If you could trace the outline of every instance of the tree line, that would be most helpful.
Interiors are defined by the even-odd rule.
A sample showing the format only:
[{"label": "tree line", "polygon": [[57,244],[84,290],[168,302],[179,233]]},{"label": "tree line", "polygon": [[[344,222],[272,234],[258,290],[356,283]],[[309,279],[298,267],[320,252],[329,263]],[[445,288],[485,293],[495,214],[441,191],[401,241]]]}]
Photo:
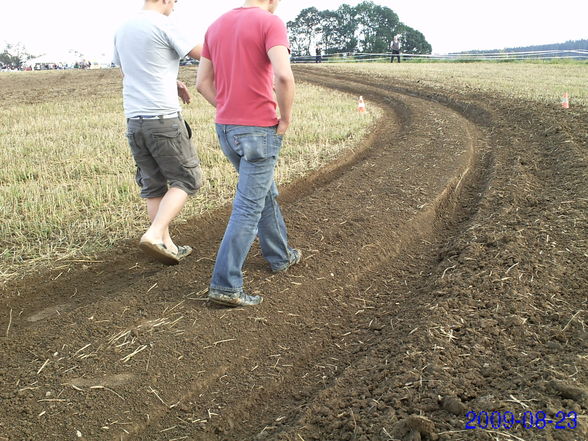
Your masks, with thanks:
[{"label": "tree line", "polygon": [[422,33],[402,23],[396,13],[387,7],[377,5],[370,1],[365,1],[354,7],[344,4],[336,10],[324,10],[320,11],[315,7],[303,9],[295,19],[287,23],[293,55],[311,55],[314,48],[320,46],[324,54],[359,52],[370,53],[382,53],[390,51],[390,43],[395,36],[399,34],[401,40],[403,53],[422,54],[431,54],[432,48]]},{"label": "tree line", "polygon": [[518,51],[537,51],[560,50],[588,50],[588,39],[583,39],[581,40],[570,40],[563,43],[557,43],[522,47],[504,49],[507,51],[517,52]]},{"label": "tree line", "polygon": [[571,50],[588,50],[588,39],[583,39],[579,40],[571,40],[561,43],[557,43],[520,47],[516,47],[500,49],[488,50],[480,51],[482,50],[474,50],[461,53],[473,53],[471,54],[494,52],[521,52],[544,51],[552,51],[556,50],[560,51]]},{"label": "tree line", "polygon": [[15,44],[6,44],[6,45],[2,52],[0,52],[0,68],[5,67],[9,67],[17,69],[21,68],[24,63],[28,60],[35,57],[33,55],[29,54],[21,43]]}]

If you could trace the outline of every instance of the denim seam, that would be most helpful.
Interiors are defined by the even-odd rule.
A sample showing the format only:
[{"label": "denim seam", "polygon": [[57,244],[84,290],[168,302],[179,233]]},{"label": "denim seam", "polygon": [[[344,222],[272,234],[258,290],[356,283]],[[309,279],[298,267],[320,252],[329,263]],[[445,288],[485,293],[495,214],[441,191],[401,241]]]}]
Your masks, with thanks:
[{"label": "denim seam", "polygon": [[211,284],[209,288],[215,291],[219,291],[225,293],[229,293],[233,294],[235,293],[239,293],[243,292],[243,287],[239,288],[237,288],[234,290],[218,287]]},{"label": "denim seam", "polygon": [[[288,259],[287,263],[283,266],[279,268],[277,268],[278,270],[283,268],[289,265],[290,263],[290,252],[287,243],[287,239],[284,238],[281,230],[278,228],[279,233],[281,241],[281,244],[284,245],[285,249],[285,253],[288,258]],[[273,208],[272,211],[272,215],[274,218],[274,222],[277,226],[278,222],[278,219],[276,214],[275,203],[275,198],[272,198],[272,204]]]}]

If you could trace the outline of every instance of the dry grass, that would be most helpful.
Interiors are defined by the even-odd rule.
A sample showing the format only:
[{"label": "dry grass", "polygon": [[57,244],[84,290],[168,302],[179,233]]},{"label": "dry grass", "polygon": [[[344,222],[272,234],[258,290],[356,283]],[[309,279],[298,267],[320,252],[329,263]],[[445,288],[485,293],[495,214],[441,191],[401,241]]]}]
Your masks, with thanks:
[{"label": "dry grass", "polygon": [[[138,198],[133,176],[134,167],[126,142],[121,97],[121,79],[117,70],[0,74],[0,91],[0,156],[3,166],[0,170],[0,281],[51,259],[86,259],[121,240],[137,237],[146,226],[143,202]],[[380,63],[362,64],[315,65],[316,69],[360,72],[367,75],[391,77],[391,85],[395,79],[413,81],[439,89],[461,89],[504,96],[505,100],[518,99],[546,103],[559,107],[563,92],[569,92],[571,108],[588,106],[588,70],[585,64],[497,63]],[[367,117],[358,117],[354,97],[299,83],[294,125],[288,134],[277,174],[279,183],[288,182],[326,163],[357,143],[377,116],[378,110],[371,106]],[[205,173],[205,186],[188,204],[179,222],[224,204],[232,197],[235,175],[217,146],[213,124],[213,109],[202,100],[192,87],[194,102],[184,108],[184,113],[194,130],[194,142],[198,149]],[[195,68],[188,68],[181,71],[182,78],[189,86],[194,84]]]},{"label": "dry grass", "polygon": [[460,89],[493,93],[505,96],[505,99],[520,99],[545,103],[560,106],[563,93],[568,92],[570,97],[570,106],[588,106],[588,63],[494,63],[488,62],[472,63],[394,63],[360,64],[354,63],[330,65],[324,64],[320,68],[327,68],[342,72],[346,70],[365,72],[377,76],[384,76],[412,81],[417,80],[422,84],[441,89]]},{"label": "dry grass", "polygon": [[[53,260],[86,259],[121,240],[138,237],[147,225],[143,202],[138,196],[138,189],[134,181],[134,166],[125,137],[125,121],[122,114],[121,79],[118,70],[90,71],[40,72],[1,74],[0,93],[4,101],[0,112],[0,156],[3,166],[0,170],[0,281],[19,273],[23,274],[32,268]],[[355,109],[357,98],[299,83],[294,124],[287,136],[277,174],[278,183],[288,182],[324,164],[355,144],[365,134],[378,112],[374,107],[368,116],[359,116]],[[223,205],[232,198],[236,175],[218,147],[213,122],[214,111],[194,90],[195,69],[183,69],[182,78],[192,89],[194,102],[184,108],[184,115],[193,128],[193,141],[198,150],[205,175],[205,184],[197,196],[191,198],[178,222]]]}]

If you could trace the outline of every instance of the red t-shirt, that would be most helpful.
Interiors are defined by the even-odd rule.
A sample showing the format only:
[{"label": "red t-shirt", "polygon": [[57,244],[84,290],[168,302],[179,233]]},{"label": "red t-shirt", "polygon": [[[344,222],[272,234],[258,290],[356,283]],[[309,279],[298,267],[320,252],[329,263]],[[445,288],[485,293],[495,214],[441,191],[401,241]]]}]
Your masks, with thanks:
[{"label": "red t-shirt", "polygon": [[202,56],[212,61],[215,77],[217,109],[216,122],[220,124],[229,124],[267,127],[277,125],[276,103],[273,91],[273,70],[267,52],[273,47],[282,45],[289,49],[286,26],[280,18],[258,7],[242,7],[230,11],[219,18],[208,28],[202,52]]}]

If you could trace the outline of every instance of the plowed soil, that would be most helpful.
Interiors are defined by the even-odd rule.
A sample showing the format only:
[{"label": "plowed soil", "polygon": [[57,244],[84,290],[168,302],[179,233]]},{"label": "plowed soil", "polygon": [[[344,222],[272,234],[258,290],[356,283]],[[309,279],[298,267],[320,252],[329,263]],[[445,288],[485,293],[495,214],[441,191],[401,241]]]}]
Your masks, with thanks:
[{"label": "plowed soil", "polygon": [[[229,206],[197,219],[175,232],[180,242],[192,245],[196,255],[171,268],[150,261],[130,242],[97,259],[11,282],[0,292],[0,440],[107,440],[111,441],[248,440],[586,440],[588,436],[588,293],[588,176],[587,172],[588,114],[583,108],[568,111],[535,103],[505,101],[502,97],[435,90],[415,83],[307,67],[296,67],[297,79],[365,96],[368,108],[377,103],[385,112],[366,141],[335,163],[282,190],[281,200],[292,245],[303,249],[304,260],[285,274],[273,275],[255,246],[246,264],[246,286],[266,299],[260,307],[228,309],[208,304],[205,296],[215,254],[227,221]],[[554,422],[565,412],[565,425],[573,426],[571,412],[578,414],[576,428],[489,427],[465,430],[472,412],[543,412]]]}]

